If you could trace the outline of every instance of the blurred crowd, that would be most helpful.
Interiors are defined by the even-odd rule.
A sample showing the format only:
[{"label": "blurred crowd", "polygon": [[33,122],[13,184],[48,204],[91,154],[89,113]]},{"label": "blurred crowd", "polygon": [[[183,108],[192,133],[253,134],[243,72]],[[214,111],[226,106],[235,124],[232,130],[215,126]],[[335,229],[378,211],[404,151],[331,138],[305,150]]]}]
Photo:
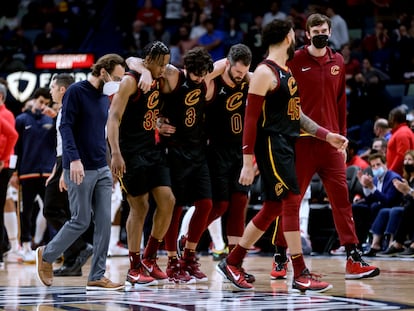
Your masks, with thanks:
[{"label": "blurred crowd", "polygon": [[19,0],[0,4],[0,62],[0,75],[23,70],[37,71],[34,65],[34,55],[48,53],[92,53],[97,57],[113,52],[125,57],[140,56],[145,45],[154,40],[160,40],[171,48],[171,63],[181,68],[184,53],[195,46],[204,46],[215,60],[223,58],[233,44],[243,43],[249,46],[253,54],[251,70],[261,61],[265,52],[261,43],[261,31],[264,25],[274,18],[291,19],[295,26],[297,49],[308,43],[305,33],[306,16],[315,12],[326,14],[332,21],[332,34],[329,45],[343,55],[346,62],[348,94],[348,122],[351,138],[358,141],[361,149],[369,147],[374,136],[372,126],[377,118],[387,118],[390,110],[402,103],[402,96],[394,96],[387,91],[386,84],[408,84],[414,81],[414,9],[403,0],[342,0],[338,1],[320,0],[259,1],[247,0],[126,0],[122,1],[72,0]]}]

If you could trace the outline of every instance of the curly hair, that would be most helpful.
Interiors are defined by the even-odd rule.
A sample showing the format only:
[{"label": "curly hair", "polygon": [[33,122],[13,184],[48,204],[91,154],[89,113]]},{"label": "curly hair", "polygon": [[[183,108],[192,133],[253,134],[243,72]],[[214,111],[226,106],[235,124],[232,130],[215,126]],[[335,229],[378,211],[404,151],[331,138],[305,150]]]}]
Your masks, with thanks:
[{"label": "curly hair", "polygon": [[213,61],[211,56],[205,48],[201,47],[195,47],[187,52],[184,57],[184,68],[188,71],[186,72],[192,73],[197,76],[202,76],[213,71]]}]

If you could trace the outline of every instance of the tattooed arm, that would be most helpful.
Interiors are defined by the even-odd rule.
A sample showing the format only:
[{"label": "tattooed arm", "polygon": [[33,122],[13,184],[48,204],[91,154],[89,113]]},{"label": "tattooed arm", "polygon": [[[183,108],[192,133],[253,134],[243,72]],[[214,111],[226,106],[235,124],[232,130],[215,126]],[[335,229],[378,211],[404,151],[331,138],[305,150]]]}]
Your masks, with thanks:
[{"label": "tattooed arm", "polygon": [[348,139],[340,134],[333,133],[324,128],[320,126],[301,111],[300,126],[303,130],[312,135],[322,140],[326,141],[336,148],[341,152],[345,153],[348,143]]},{"label": "tattooed arm", "polygon": [[300,125],[301,129],[314,136],[316,136],[318,128],[320,127],[317,123],[304,114],[302,110],[301,109]]}]

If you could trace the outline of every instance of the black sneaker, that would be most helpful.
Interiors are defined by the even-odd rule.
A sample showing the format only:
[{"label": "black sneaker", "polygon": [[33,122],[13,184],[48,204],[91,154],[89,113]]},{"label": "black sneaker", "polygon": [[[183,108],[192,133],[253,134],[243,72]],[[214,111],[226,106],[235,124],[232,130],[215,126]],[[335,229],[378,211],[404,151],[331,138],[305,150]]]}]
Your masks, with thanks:
[{"label": "black sneaker", "polygon": [[414,256],[414,248],[410,247],[407,248],[403,251],[397,254],[398,257],[411,258],[413,258]]},{"label": "black sneaker", "polygon": [[398,254],[402,253],[404,250],[404,248],[397,248],[392,245],[386,249],[386,250],[382,252],[378,252],[376,255],[379,257],[394,257],[398,256]]}]

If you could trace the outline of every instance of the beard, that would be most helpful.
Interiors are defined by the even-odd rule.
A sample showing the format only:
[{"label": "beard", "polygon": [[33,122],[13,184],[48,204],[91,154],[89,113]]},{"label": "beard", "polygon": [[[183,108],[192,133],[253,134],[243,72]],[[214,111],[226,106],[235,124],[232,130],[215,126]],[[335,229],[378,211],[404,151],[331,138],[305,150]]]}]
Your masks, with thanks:
[{"label": "beard", "polygon": [[236,78],[232,75],[231,70],[232,69],[228,69],[228,74],[232,82],[236,84],[237,85],[241,84],[243,80],[244,79],[238,78]]},{"label": "beard", "polygon": [[292,42],[287,50],[288,60],[288,61],[292,60],[294,56],[295,52],[295,44],[293,43]]}]

